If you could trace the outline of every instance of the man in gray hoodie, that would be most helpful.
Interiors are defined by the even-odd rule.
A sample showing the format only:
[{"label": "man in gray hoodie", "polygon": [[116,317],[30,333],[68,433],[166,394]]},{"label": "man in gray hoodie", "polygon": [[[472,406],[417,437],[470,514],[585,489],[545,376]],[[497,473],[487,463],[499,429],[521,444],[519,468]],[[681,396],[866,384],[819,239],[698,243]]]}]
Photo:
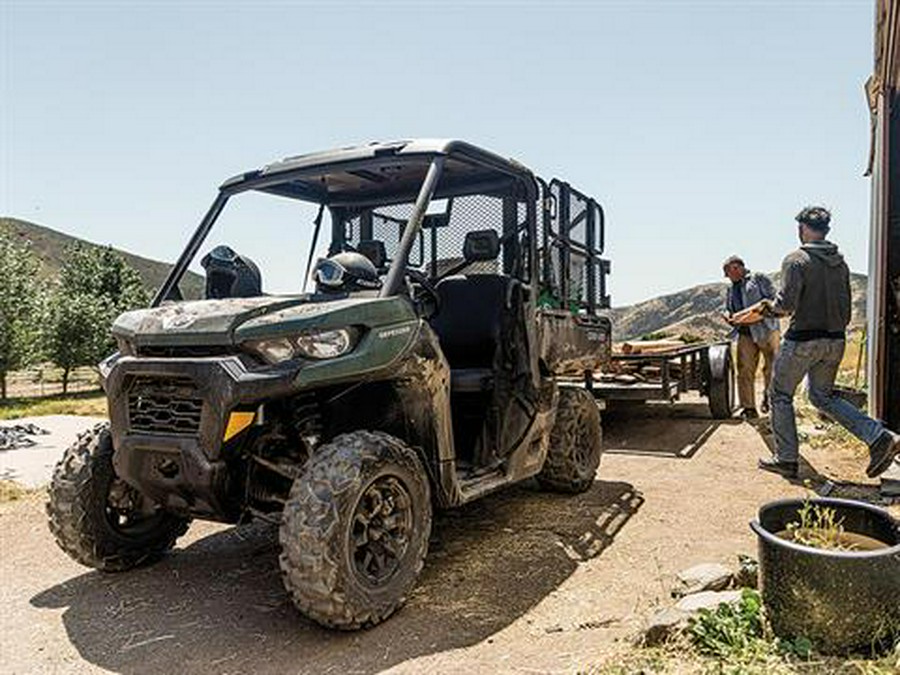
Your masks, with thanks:
[{"label": "man in gray hoodie", "polygon": [[833,391],[834,381],[844,353],[846,328],[850,321],[851,299],[848,268],[836,245],[826,240],[830,227],[830,213],[822,207],[807,207],[796,216],[801,247],[784,258],[782,266],[782,287],[774,302],[765,299],[759,304],[777,316],[792,316],[775,363],[770,395],[772,427],[775,439],[776,455],[772,460],[759,460],[759,468],[792,478],[797,476],[799,451],[793,402],[794,393],[804,376],[808,376],[808,390],[811,403],[834,419],[869,446],[870,460],[866,472],[869,477],[878,476],[886,470],[900,450],[900,435],[888,430],[879,422],[868,417]]}]

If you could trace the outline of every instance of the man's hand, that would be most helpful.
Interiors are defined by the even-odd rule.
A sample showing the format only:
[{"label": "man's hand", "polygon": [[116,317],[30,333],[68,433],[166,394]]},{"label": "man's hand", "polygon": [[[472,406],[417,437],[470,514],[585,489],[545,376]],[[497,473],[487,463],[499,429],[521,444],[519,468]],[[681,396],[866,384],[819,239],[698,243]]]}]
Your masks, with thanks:
[{"label": "man's hand", "polygon": [[722,313],[721,316],[724,321],[728,324],[733,326],[734,322],[731,314],[729,313]]},{"label": "man's hand", "polygon": [[764,298],[757,303],[753,306],[759,313],[766,317],[771,317],[775,316],[774,308],[774,304],[772,300]]}]

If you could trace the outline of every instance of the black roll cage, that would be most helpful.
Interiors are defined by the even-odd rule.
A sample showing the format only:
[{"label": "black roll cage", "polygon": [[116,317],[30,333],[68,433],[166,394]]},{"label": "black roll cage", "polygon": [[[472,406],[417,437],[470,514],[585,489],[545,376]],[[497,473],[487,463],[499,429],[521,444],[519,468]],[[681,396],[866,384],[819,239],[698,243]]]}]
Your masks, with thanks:
[{"label": "black roll cage", "polygon": [[[155,307],[171,297],[228,201],[233,195],[254,190],[328,206],[335,229],[351,210],[416,201],[380,294],[384,297],[397,294],[406,271],[410,251],[422,228],[424,216],[431,201],[475,194],[513,197],[530,205],[540,204],[541,217],[538,230],[537,208],[527,207],[529,280],[549,289],[554,263],[559,273],[554,293],[559,293],[561,305],[566,305],[574,287],[570,263],[573,255],[584,257],[587,274],[585,291],[577,302],[579,310],[593,315],[598,308],[609,307],[605,278],[609,271],[609,262],[600,258],[605,244],[604,212],[597,202],[558,180],[545,181],[520,164],[460,141],[448,141],[437,149],[424,152],[401,153],[404,144],[384,144],[373,150],[361,148],[354,157],[352,150],[342,152],[350,158],[341,158],[324,153],[319,163],[301,156],[233,177],[222,184],[217,195],[154,298],[151,306]],[[402,189],[383,186],[367,190],[329,192],[327,178],[338,173],[366,177],[387,166],[403,166],[409,171]],[[569,206],[573,196],[590,205],[575,218],[571,217]],[[584,220],[586,236],[584,241],[573,239],[571,233]],[[417,189],[418,175],[426,164],[427,170]],[[538,246],[544,247],[543,259],[537,263]],[[445,170],[451,163],[456,171]]]}]

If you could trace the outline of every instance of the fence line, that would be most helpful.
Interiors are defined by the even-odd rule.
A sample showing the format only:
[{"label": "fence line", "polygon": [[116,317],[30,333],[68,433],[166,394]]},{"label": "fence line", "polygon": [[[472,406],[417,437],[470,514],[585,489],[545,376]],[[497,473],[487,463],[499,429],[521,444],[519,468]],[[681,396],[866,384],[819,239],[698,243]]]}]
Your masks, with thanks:
[{"label": "fence line", "polygon": [[[45,367],[37,367],[21,371],[12,372],[7,374],[7,398],[36,398],[62,394],[62,370],[54,366],[49,365]],[[70,372],[68,384],[68,393],[75,393],[99,390],[100,386],[98,373],[93,368],[79,368]]]}]

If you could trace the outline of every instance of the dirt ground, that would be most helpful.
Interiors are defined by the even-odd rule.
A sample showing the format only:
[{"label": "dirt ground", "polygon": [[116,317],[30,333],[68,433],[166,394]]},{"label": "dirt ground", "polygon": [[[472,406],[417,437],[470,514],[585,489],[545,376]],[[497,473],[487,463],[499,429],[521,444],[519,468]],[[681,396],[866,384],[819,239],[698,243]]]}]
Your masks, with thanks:
[{"label": "dirt ground", "polygon": [[[204,673],[547,672],[571,672],[599,665],[637,631],[654,607],[666,602],[676,572],[700,561],[734,564],[737,553],[755,554],[755,542],[748,525],[760,504],[777,497],[804,494],[804,487],[755,470],[756,459],[768,452],[758,428],[736,420],[715,423],[702,403],[690,403],[607,412],[604,419],[606,453],[600,466],[600,480],[584,495],[570,497],[543,493],[529,483],[437,517],[424,573],[406,607],[382,625],[366,632],[336,633],[317,628],[294,611],[282,587],[277,568],[277,541],[273,527],[258,525],[235,528],[196,522],[173,554],[152,567],[113,576],[79,567],[56,548],[46,526],[41,495],[0,505],[2,612],[0,619],[0,671],[12,673]],[[842,478],[831,494],[873,498],[877,488],[862,476],[864,457],[827,441],[807,450],[803,476],[819,486],[828,478]]]}]

